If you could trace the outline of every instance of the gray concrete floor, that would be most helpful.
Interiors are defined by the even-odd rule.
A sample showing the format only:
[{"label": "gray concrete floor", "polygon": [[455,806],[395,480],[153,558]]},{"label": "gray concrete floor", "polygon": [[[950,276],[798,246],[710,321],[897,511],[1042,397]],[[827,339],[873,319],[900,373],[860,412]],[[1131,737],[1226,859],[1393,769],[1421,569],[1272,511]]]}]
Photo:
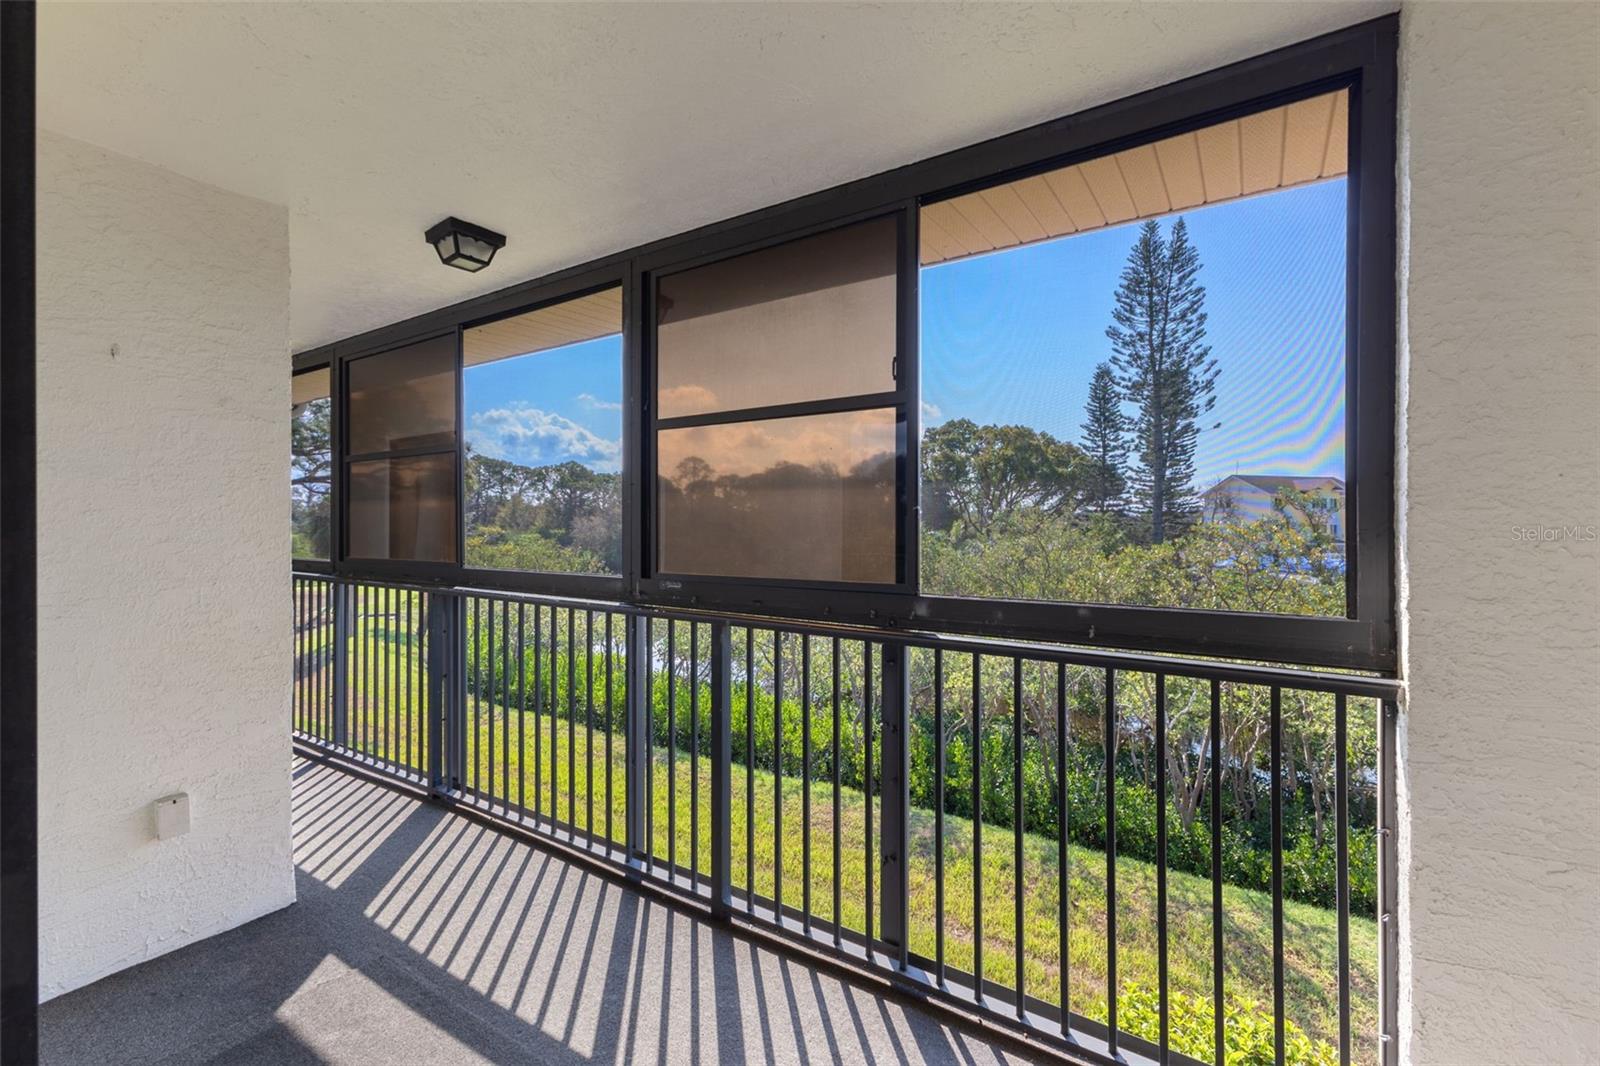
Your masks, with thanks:
[{"label": "gray concrete floor", "polygon": [[834,978],[471,822],[316,763],[295,760],[293,826],[299,902],[289,908],[98,982],[44,1005],[41,1021],[42,1060],[48,1065],[134,1066],[145,1063],[297,1064],[638,1063],[770,1063],[885,1062],[986,1064],[1024,1060],[914,1008]]}]

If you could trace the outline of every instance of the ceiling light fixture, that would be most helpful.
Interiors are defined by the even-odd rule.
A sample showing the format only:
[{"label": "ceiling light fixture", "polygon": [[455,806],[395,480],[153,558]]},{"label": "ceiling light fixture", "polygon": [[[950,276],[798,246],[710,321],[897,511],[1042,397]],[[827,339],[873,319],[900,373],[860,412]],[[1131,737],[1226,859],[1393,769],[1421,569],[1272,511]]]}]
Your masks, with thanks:
[{"label": "ceiling light fixture", "polygon": [[448,217],[426,230],[425,237],[428,243],[434,246],[443,264],[470,272],[476,272],[488,266],[499,248],[506,244],[505,236],[480,226],[452,217]]}]

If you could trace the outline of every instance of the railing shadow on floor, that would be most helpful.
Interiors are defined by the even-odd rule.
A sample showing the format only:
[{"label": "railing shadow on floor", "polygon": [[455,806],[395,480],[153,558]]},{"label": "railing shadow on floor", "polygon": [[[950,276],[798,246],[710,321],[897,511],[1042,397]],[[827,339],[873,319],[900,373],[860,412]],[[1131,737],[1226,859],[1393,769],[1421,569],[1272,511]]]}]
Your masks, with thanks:
[{"label": "railing shadow on floor", "polygon": [[[787,958],[520,841],[321,763],[301,760],[293,769],[297,904],[118,975],[45,1005],[44,1063],[263,1062],[812,1062],[826,1045],[829,1061],[974,1062],[1006,1061],[1009,1057],[899,1003],[876,1003],[879,1020],[870,1033],[859,1012],[874,994],[813,971],[810,997],[796,998]],[[776,975],[784,983],[784,1004],[768,988]]]}]

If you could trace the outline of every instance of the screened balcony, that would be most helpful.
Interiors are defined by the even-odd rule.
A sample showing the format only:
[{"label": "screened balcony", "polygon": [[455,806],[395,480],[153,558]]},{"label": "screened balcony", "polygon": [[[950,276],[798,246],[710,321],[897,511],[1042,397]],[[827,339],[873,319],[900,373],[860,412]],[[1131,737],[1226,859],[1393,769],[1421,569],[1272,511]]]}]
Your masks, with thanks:
[{"label": "screened balcony", "polygon": [[39,435],[38,882],[0,877],[0,911],[37,922],[0,957],[0,1060],[32,1063],[16,1004],[37,1005],[43,1063],[1062,1062],[1133,1066],[1586,1062],[1600,1039],[1587,793],[1596,732],[1582,713],[1594,654],[1592,470],[1548,458],[1529,425],[1573,455],[1594,444],[1577,286],[1593,274],[1592,145],[1572,130],[1593,95],[1579,16],[1480,8],[1449,21],[1429,6],[1258,6],[949,5],[49,5],[39,13]]}]

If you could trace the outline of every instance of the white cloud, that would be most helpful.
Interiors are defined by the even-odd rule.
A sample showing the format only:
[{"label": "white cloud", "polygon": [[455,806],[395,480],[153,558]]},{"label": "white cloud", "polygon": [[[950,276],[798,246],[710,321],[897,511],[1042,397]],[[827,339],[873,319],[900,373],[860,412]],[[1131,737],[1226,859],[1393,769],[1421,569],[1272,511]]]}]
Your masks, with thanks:
[{"label": "white cloud", "polygon": [[589,393],[581,393],[575,398],[582,404],[592,409],[621,411],[622,407],[620,402],[603,401]]},{"label": "white cloud", "polygon": [[531,466],[576,461],[601,471],[614,472],[620,469],[621,441],[603,438],[563,416],[520,404],[511,407],[490,409],[473,414],[466,435],[468,443],[478,453]]},{"label": "white cloud", "polygon": [[664,417],[684,415],[717,410],[719,405],[715,392],[701,385],[680,385],[661,389],[659,393],[659,404]]},{"label": "white cloud", "polygon": [[931,402],[924,400],[921,406],[922,419],[925,424],[931,425],[939,422],[943,417],[942,409],[937,405]]}]

